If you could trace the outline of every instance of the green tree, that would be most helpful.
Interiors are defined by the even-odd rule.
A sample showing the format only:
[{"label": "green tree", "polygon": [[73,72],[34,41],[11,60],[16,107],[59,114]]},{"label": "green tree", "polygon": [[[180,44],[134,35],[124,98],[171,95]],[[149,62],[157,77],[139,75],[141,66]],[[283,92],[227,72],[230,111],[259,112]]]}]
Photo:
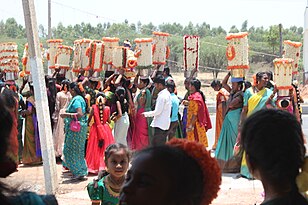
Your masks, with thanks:
[{"label": "green tree", "polygon": [[143,24],[141,27],[141,34],[148,35],[152,35],[152,32],[158,29],[157,28],[157,27],[152,24],[154,23],[150,22],[149,24]]},{"label": "green tree", "polygon": [[248,20],[246,20],[242,23],[241,32],[246,32],[248,27]]},{"label": "green tree", "polygon": [[5,27],[5,33],[8,37],[12,38],[16,38],[16,37],[21,35],[20,27],[19,26],[14,18],[9,18],[6,20]]},{"label": "green tree", "polygon": [[230,28],[229,33],[238,33],[239,31],[235,25],[234,25]]},{"label": "green tree", "polygon": [[272,53],[275,54],[275,51],[276,49],[279,45],[279,29],[278,25],[273,25],[275,26],[270,26],[269,30],[265,33],[267,41],[268,45],[272,48]]}]

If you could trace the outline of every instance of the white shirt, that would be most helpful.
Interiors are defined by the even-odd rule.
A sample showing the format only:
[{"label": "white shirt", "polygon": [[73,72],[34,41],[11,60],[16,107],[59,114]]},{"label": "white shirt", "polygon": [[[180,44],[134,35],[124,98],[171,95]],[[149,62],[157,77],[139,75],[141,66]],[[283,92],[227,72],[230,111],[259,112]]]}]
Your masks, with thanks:
[{"label": "white shirt", "polygon": [[171,96],[169,91],[165,88],[158,93],[158,96],[156,101],[155,110],[147,112],[144,112],[144,116],[147,117],[154,117],[152,122],[150,126],[153,127],[157,127],[163,130],[168,130],[170,125],[171,105],[172,105],[171,100]]}]

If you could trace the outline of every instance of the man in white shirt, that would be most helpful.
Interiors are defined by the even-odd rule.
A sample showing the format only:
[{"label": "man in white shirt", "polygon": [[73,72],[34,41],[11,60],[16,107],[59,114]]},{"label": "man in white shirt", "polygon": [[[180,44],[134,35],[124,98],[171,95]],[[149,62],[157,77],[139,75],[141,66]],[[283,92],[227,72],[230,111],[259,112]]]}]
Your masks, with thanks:
[{"label": "man in white shirt", "polygon": [[152,122],[150,126],[154,128],[154,135],[152,139],[150,139],[150,143],[152,146],[161,145],[165,144],[168,133],[169,126],[170,126],[171,104],[171,97],[170,93],[166,88],[165,80],[163,76],[157,76],[154,80],[155,89],[159,90],[158,96],[156,102],[155,108],[153,111],[145,112],[142,114],[146,117],[154,117]]}]

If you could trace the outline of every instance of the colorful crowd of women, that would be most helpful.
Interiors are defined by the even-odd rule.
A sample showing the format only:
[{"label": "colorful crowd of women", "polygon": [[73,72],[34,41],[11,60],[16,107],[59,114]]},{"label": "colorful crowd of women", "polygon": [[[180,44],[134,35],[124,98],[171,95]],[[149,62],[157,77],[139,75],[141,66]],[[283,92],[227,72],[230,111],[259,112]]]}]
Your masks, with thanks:
[{"label": "colorful crowd of women", "polygon": [[[287,112],[273,109],[265,109],[275,107],[277,87],[269,80],[269,75],[265,72],[260,72],[255,75],[255,81],[251,87],[240,79],[231,78],[231,86],[227,83],[231,76],[229,72],[221,83],[214,81],[211,86],[217,91],[217,114],[216,133],[215,142],[212,148],[215,152],[216,161],[204,147],[208,147],[207,130],[213,128],[199,80],[192,77],[185,80],[188,95],[182,100],[176,96],[175,82],[167,71],[162,75],[156,75],[153,79],[137,76],[132,83],[121,74],[112,74],[105,79],[101,87],[99,79],[80,76],[71,82],[64,78],[59,84],[49,82],[54,79],[47,78],[46,84],[48,97],[55,99],[55,108],[50,110],[53,122],[54,147],[57,158],[62,160],[63,167],[71,172],[73,180],[81,180],[90,173],[102,173],[97,181],[88,185],[88,192],[93,204],[133,204],[169,204],[173,202],[179,204],[209,204],[217,195],[221,181],[220,168],[222,172],[240,172],[243,177],[261,179],[265,192],[264,204],[306,204],[308,203],[298,191],[306,190],[307,177],[296,182],[296,177],[304,177],[299,171],[302,166],[307,166],[308,162],[304,163],[305,152],[304,139],[299,120]],[[11,128],[11,132],[3,132],[7,139],[8,143],[0,159],[0,176],[7,176],[16,170],[18,163],[22,162],[26,165],[36,165],[42,162],[34,93],[32,84],[28,82],[29,92],[21,93],[26,82],[25,80],[18,93],[16,88],[1,83],[0,105],[2,105],[0,117],[2,124],[7,117]],[[163,144],[150,146],[157,134],[153,130],[157,122],[153,124],[160,114],[161,122],[169,122],[169,129],[165,132],[160,131],[159,136],[165,135]],[[22,152],[19,151],[18,114],[25,118],[24,146]],[[11,201],[19,200],[36,195],[32,193],[13,196],[2,195],[2,186],[0,182],[0,200]],[[130,161],[130,150],[138,151],[132,162],[132,166],[125,177]],[[182,118],[178,115],[180,102],[185,106]],[[158,113],[157,104],[162,105],[167,113]],[[152,123],[148,113],[155,113]],[[283,138],[278,146],[274,146],[281,136]],[[274,131],[278,129],[286,130],[279,134]],[[279,159],[276,167],[270,165]],[[24,105],[23,98],[20,94],[27,97]],[[45,196],[35,198],[43,201]],[[173,138],[186,138],[186,140],[179,140]],[[141,180],[151,180],[149,184]],[[167,98],[162,99],[162,92]],[[283,142],[290,141],[290,146]],[[168,98],[171,102],[164,102]],[[280,148],[288,152],[283,153]],[[274,157],[267,157],[272,153]],[[168,120],[161,118],[167,116]],[[55,202],[55,197],[50,198]],[[58,88],[58,92],[52,91]]]}]

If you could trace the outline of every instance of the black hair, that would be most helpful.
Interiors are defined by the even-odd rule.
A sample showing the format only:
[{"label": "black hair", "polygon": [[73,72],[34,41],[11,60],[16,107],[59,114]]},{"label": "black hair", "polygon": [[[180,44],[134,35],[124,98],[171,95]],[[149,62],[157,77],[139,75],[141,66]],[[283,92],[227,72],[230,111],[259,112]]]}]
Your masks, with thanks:
[{"label": "black hair", "polygon": [[172,94],[175,90],[175,84],[173,80],[171,79],[170,79],[166,81],[166,87],[169,88],[167,89],[171,91]]},{"label": "black hair", "polygon": [[204,102],[205,102],[205,96],[203,92],[201,90],[201,84],[200,80],[196,79],[192,79],[194,80],[191,80],[190,84],[195,87],[196,91],[200,93],[202,97]]},{"label": "black hair", "polygon": [[125,96],[126,96],[126,92],[125,88],[124,88],[120,86],[118,87],[117,87],[115,92],[116,96],[115,94],[117,100],[119,101],[121,105],[122,113],[127,112],[128,112],[128,106]]},{"label": "black hair", "polygon": [[245,80],[244,83],[244,88],[245,90],[251,87],[252,86],[251,82]]},{"label": "black hair", "polygon": [[[119,143],[113,143],[115,144],[111,144],[105,149],[104,156],[105,156],[104,160],[107,167],[107,162],[110,157],[112,154],[121,150],[124,150],[127,156],[129,162],[131,158],[131,153],[126,145]],[[105,176],[107,176],[109,173],[105,170],[101,170],[98,175],[98,179],[96,180],[99,180]]]},{"label": "black hair", "polygon": [[18,95],[13,91],[7,88],[4,88],[4,89],[1,94],[2,94],[3,98],[5,102],[5,105],[8,107],[6,108],[12,109],[16,108],[18,97]]},{"label": "black hair", "polygon": [[69,85],[70,89],[71,89],[75,91],[77,95],[79,95],[85,100],[86,108],[86,113],[88,113],[88,104],[84,94],[85,93],[81,91],[78,85],[78,83],[74,82],[70,83],[70,87]]},{"label": "black hair", "polygon": [[[99,100],[98,105],[97,104],[99,111],[99,116],[101,123],[103,122],[104,110],[105,106],[101,100]],[[96,95],[96,99],[101,96],[101,97],[106,98],[105,94],[102,92],[98,92]],[[99,140],[99,145],[100,149],[102,147],[104,142],[101,140]]]},{"label": "black hair", "polygon": [[90,78],[89,81],[90,84],[93,85],[94,89],[96,89],[98,85],[98,81],[96,81]]},{"label": "black hair", "polygon": [[172,189],[170,193],[170,200],[181,202],[187,201],[188,199],[192,200],[194,205],[198,205],[201,203],[203,191],[203,173],[197,161],[191,157],[183,150],[179,148],[166,145],[160,145],[162,146],[150,147],[145,149],[136,154],[134,158],[140,155],[145,154],[150,154],[154,162],[158,162],[161,170],[162,168],[166,174],[171,181],[172,185]]},{"label": "black hair", "polygon": [[218,80],[213,80],[211,84],[211,87],[214,88],[217,86],[222,87],[222,85],[220,81]]},{"label": "black hair", "polygon": [[70,85],[70,81],[67,79],[65,79],[61,81],[61,91],[64,90],[65,85],[66,87],[68,92]]},{"label": "black hair", "polygon": [[[13,119],[8,109],[5,105],[5,101],[1,95],[0,96],[0,136],[1,134],[0,141],[1,146],[0,153],[0,163],[6,161],[6,154],[9,144],[9,139],[13,123]],[[12,191],[9,187],[4,184],[0,181],[0,203],[3,204],[10,204],[8,200],[8,197],[3,194],[3,192],[7,192],[11,193]]]},{"label": "black hair", "polygon": [[149,78],[143,78],[145,79],[141,78],[140,77],[140,81],[142,81],[147,87],[150,82]]},{"label": "black hair", "polygon": [[262,80],[263,75],[267,75],[268,77],[268,73],[266,72],[258,72],[256,75],[256,79],[257,83],[260,82],[261,78]]},{"label": "black hair", "polygon": [[269,79],[269,80],[273,80],[273,72],[272,71],[269,71],[265,72],[267,75]]},{"label": "black hair", "polygon": [[278,190],[286,191],[295,187],[295,179],[299,172],[299,169],[303,164],[306,151],[305,150],[303,134],[300,124],[294,116],[288,112],[275,109],[263,109],[250,116],[244,123],[241,133],[241,143],[249,158],[249,161],[253,170],[257,168],[262,175],[263,179],[267,180],[270,184]]},{"label": "black hair", "polygon": [[158,84],[162,84],[164,87],[166,84],[165,79],[162,75],[158,75],[154,78],[153,82]]},{"label": "black hair", "polygon": [[170,69],[168,66],[164,67],[163,73],[164,71],[167,75],[168,76],[172,77],[172,75],[170,73]]},{"label": "black hair", "polygon": [[8,142],[12,127],[13,121],[12,117],[7,107],[6,106],[7,103],[3,96],[0,95],[0,135],[1,135],[0,140],[1,147],[0,152],[0,163],[5,157],[5,156],[8,146]]},{"label": "black hair", "polygon": [[243,90],[244,85],[244,81],[241,81],[237,82],[238,85],[241,91],[242,90]]}]

